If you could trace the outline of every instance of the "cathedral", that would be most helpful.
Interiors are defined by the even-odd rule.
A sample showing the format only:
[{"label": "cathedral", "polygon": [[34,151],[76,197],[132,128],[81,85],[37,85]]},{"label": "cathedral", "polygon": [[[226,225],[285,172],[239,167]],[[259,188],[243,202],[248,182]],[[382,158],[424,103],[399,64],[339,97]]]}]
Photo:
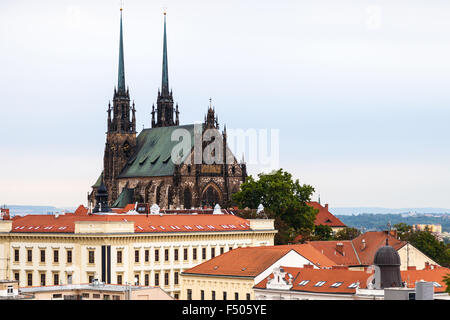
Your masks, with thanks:
[{"label": "cathedral", "polygon": [[[180,125],[180,113],[178,104],[174,105],[173,93],[169,88],[166,24],[166,13],[164,13],[162,84],[157,96],[156,109],[153,104],[151,115],[151,128],[145,128],[137,135],[136,127],[135,104],[131,103],[129,90],[125,84],[125,72],[122,13],[121,9],[120,22],[118,84],[114,91],[112,106],[110,102],[107,111],[107,129],[104,155],[103,170],[88,196],[89,206],[95,207],[94,211],[103,211],[109,208],[123,208],[128,204],[137,203],[156,204],[162,209],[187,209],[203,207],[212,207],[218,204],[223,207],[229,206],[232,194],[237,192],[247,176],[246,165],[243,160],[240,164],[228,149],[226,127],[220,133],[218,119],[210,100],[204,122],[200,127],[200,137],[210,130],[215,132],[213,141],[221,148],[208,149],[217,161],[194,161],[196,145],[193,140],[190,146],[190,154],[185,154],[182,161],[174,161],[172,152],[178,141],[172,141],[172,135],[176,129],[182,129],[194,137],[200,125],[188,124]],[[201,139],[200,151],[204,151],[210,146]]]}]

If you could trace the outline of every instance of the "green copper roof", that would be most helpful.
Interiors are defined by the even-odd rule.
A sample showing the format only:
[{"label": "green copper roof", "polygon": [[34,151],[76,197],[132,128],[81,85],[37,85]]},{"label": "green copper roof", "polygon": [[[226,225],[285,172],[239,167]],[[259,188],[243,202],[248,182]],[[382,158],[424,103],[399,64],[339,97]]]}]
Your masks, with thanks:
[{"label": "green copper roof", "polygon": [[168,68],[167,47],[166,26],[166,13],[164,13],[164,28],[163,49],[163,55],[162,76],[162,80],[161,95],[164,96],[168,96],[169,94],[168,72]]},{"label": "green copper roof", "polygon": [[95,183],[92,187],[93,188],[99,188],[103,179],[103,170],[99,177]]},{"label": "green copper roof", "polygon": [[[160,127],[142,130],[137,139],[136,151],[130,159],[122,172],[118,178],[144,177],[163,176],[171,176],[174,172],[174,164],[171,158],[171,155],[173,147],[180,143],[177,141],[171,141],[172,133],[177,129],[181,128],[187,130],[191,136],[190,149],[188,150],[192,150],[194,143],[194,126],[192,123],[191,125]],[[182,154],[182,160],[184,160],[189,154]]]},{"label": "green copper roof", "polygon": [[112,205],[111,207],[114,208],[123,208],[127,205],[133,203],[134,193],[134,189],[132,189],[125,187],[117,199]]},{"label": "green copper roof", "polygon": [[124,63],[124,59],[123,38],[122,17],[122,11],[121,9],[120,24],[120,37],[119,56],[119,60],[118,81],[118,91],[121,92],[125,92],[125,78]]}]

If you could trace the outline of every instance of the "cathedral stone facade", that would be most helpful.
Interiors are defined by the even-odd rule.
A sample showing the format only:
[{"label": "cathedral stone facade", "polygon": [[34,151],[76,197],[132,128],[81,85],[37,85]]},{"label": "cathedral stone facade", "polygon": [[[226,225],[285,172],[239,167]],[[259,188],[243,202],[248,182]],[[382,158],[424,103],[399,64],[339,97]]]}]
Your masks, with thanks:
[{"label": "cathedral stone facade", "polygon": [[[118,86],[114,91],[113,104],[108,106],[107,134],[104,155],[104,165],[103,170],[88,197],[90,204],[98,210],[101,201],[100,207],[123,207],[131,203],[140,203],[157,204],[163,209],[187,209],[207,206],[212,207],[217,204],[223,207],[230,204],[232,194],[238,191],[247,174],[245,162],[239,163],[228,148],[226,128],[220,133],[218,119],[210,101],[203,125],[180,125],[178,104],[174,107],[173,95],[169,88],[166,25],[166,14],[164,14],[162,85],[158,92],[156,109],[152,108],[151,128],[143,129],[138,135],[136,129],[135,104],[131,103],[129,91],[125,84],[124,52],[122,18],[121,12],[120,25],[119,68]],[[180,155],[180,162],[173,159],[173,150],[180,141],[173,141],[172,135],[178,128],[191,136],[190,152]],[[210,153],[214,161],[196,161],[199,149],[201,154]],[[203,139],[206,132],[210,133],[207,139]],[[199,135],[200,143],[195,143]],[[214,138],[210,138],[212,130]],[[211,141],[209,144],[202,140]]]}]

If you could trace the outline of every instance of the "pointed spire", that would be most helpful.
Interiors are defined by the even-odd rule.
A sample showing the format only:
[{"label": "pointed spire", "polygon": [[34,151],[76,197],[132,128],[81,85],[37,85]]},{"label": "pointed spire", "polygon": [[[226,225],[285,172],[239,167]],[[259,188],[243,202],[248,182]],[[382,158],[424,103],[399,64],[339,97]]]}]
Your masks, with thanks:
[{"label": "pointed spire", "polygon": [[120,35],[119,56],[119,60],[118,81],[118,91],[121,92],[125,93],[125,79],[124,60],[123,39],[123,32],[122,17],[122,13],[123,9],[121,7],[120,12]]},{"label": "pointed spire", "polygon": [[169,91],[168,70],[168,66],[167,49],[167,45],[166,24],[166,12],[164,12],[164,27],[163,48],[163,55],[162,76],[162,82],[161,93],[163,97],[169,96]]}]

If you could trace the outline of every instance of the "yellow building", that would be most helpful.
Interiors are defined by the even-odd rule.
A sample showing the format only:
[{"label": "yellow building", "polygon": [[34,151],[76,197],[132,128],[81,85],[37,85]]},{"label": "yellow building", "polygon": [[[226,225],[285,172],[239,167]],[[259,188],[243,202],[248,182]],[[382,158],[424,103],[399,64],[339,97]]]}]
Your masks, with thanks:
[{"label": "yellow building", "polygon": [[181,300],[253,300],[254,296],[253,287],[273,272],[273,268],[280,266],[302,266],[307,265],[314,268],[325,267],[331,267],[335,263],[308,244],[301,244],[299,245],[288,245],[261,247],[255,247],[241,248],[233,250],[185,271],[182,274],[182,283]]},{"label": "yellow building", "polygon": [[442,233],[442,225],[438,224],[416,224],[412,227],[416,230],[424,231],[426,229],[433,233]]},{"label": "yellow building", "polygon": [[92,283],[95,279],[108,284],[135,284],[149,286],[160,286],[174,297],[179,298],[181,272],[207,260],[233,249],[241,247],[272,245],[275,233],[273,220],[246,220],[230,214],[165,214],[151,215],[127,214],[88,214],[77,210],[75,214],[55,215],[29,215],[8,220],[0,220],[0,279],[14,279],[19,281],[20,287]]},{"label": "yellow building", "polygon": [[30,287],[22,288],[20,292],[32,296],[32,300],[174,300],[171,296],[160,287],[133,286],[104,284],[95,282],[91,284],[79,284],[38,287]]}]

